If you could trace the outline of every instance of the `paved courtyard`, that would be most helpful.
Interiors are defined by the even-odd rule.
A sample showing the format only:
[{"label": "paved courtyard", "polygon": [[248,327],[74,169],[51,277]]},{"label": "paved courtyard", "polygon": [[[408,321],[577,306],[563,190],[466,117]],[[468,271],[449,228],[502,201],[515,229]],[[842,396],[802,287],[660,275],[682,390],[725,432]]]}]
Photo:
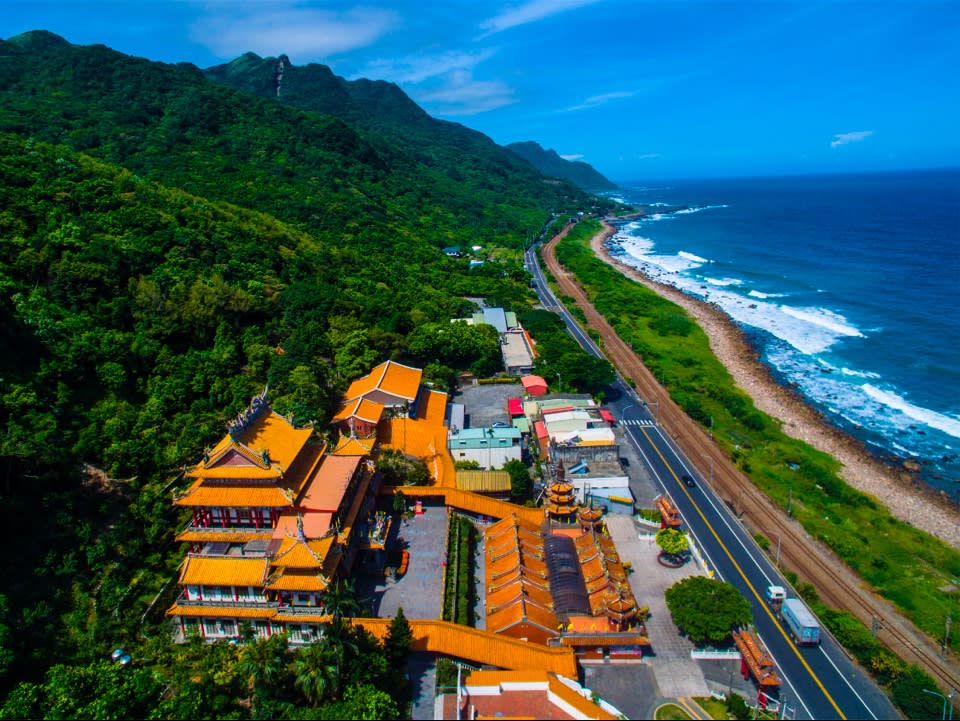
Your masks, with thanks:
[{"label": "paved courtyard", "polygon": [[391,530],[388,542],[388,551],[396,549],[402,545],[410,554],[407,573],[398,580],[384,577],[381,569],[370,563],[364,565],[364,571],[359,588],[360,597],[369,599],[373,615],[381,617],[394,617],[399,607],[403,607],[405,615],[412,619],[440,619],[442,611],[441,605],[446,545],[447,521],[448,513],[445,507],[427,506],[423,515],[414,517],[408,521],[397,524]]},{"label": "paved courtyard", "polygon": [[652,539],[639,539],[639,530],[632,517],[612,514],[606,518],[607,527],[616,544],[620,557],[632,564],[634,572],[629,579],[640,605],[647,605],[651,610],[646,625],[653,652],[650,662],[661,697],[709,696],[709,689],[700,664],[689,656],[694,645],[686,638],[681,636],[673,623],[664,598],[665,590],[684,578],[701,572],[699,566],[692,560],[679,569],[662,567],[657,560],[659,550]]}]

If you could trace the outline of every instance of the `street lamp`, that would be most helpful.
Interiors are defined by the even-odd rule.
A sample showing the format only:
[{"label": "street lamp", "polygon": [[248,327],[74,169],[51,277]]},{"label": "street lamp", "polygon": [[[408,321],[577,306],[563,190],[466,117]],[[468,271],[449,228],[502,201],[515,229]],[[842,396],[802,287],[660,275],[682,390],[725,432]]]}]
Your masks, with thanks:
[{"label": "street lamp", "polygon": [[563,392],[561,391],[562,387],[562,383],[561,374],[556,372],[556,376],[558,380],[558,389],[557,387],[558,392]]},{"label": "street lamp", "polygon": [[[953,710],[952,701],[957,693],[956,689],[951,688],[949,695],[945,695],[936,691],[926,689],[922,689],[922,692],[927,694],[936,696],[943,699],[943,710],[942,717],[943,721],[947,721],[948,718],[952,721],[953,715]],[[948,716],[948,707],[949,708],[949,718]]]},{"label": "street lamp", "polygon": [[656,406],[655,413],[655,419],[658,425],[659,423],[659,412],[660,404],[658,400],[654,400],[649,402],[652,403]]},{"label": "street lamp", "polygon": [[709,464],[709,475],[711,483],[714,481],[714,463],[712,457],[707,456],[703,459],[708,460]]}]

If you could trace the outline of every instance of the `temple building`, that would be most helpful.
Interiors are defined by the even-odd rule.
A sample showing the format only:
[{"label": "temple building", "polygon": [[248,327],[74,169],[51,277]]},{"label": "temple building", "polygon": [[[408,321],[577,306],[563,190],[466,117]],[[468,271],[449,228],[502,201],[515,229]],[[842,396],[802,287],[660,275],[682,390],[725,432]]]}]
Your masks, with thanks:
[{"label": "temple building", "polygon": [[349,570],[358,551],[381,540],[353,530],[359,522],[366,532],[366,519],[372,514],[375,494],[373,464],[367,457],[374,443],[342,439],[333,452],[315,438],[311,427],[300,428],[270,408],[266,390],[228,424],[227,433],[187,474],[194,482],[173,504],[192,509],[192,517],[176,539],[190,545],[178,579],[182,592],[167,614],[177,620],[182,635],[195,634],[210,640],[239,637],[241,622],[248,622],[258,638],[286,631],[292,643],[307,643],[316,638],[325,619],[321,596],[336,575]]},{"label": "temple building", "polygon": [[[494,523],[484,533],[486,600],[486,630],[528,642],[572,647],[579,656],[640,656],[648,643],[644,623],[648,609],[639,607],[612,539],[593,522],[587,527],[558,527],[547,520],[538,524],[514,516]],[[590,520],[598,512],[590,509]]]}]

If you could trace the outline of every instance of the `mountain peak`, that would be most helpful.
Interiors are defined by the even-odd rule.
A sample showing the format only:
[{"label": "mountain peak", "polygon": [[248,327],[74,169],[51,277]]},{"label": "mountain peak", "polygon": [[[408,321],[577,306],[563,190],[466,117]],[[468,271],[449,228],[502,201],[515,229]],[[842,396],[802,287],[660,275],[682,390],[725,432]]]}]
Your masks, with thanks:
[{"label": "mountain peak", "polygon": [[509,144],[506,147],[535,167],[546,176],[563,178],[573,183],[582,189],[592,191],[614,190],[617,186],[586,162],[566,160],[554,150],[546,150],[533,140]]},{"label": "mountain peak", "polygon": [[62,37],[45,30],[33,30],[19,34],[8,39],[8,42],[24,49],[33,50],[41,50],[49,48],[70,46],[70,43]]}]

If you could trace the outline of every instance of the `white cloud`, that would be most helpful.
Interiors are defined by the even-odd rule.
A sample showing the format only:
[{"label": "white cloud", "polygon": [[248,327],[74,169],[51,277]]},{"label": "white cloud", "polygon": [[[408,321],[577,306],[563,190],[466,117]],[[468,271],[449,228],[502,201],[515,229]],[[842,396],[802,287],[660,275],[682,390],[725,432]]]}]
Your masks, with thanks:
[{"label": "white cloud", "polygon": [[204,45],[219,57],[231,58],[248,51],[267,56],[285,54],[311,61],[370,45],[399,24],[399,14],[390,10],[362,7],[340,11],[319,10],[289,6],[281,4],[232,6],[227,10],[215,11],[200,18],[191,28],[191,38]]},{"label": "white cloud", "polygon": [[403,58],[374,60],[358,74],[363,77],[370,77],[389,80],[401,84],[406,83],[417,84],[429,79],[457,71],[468,71],[489,58],[496,52],[493,48],[473,53],[453,51],[431,56],[408,56]]},{"label": "white cloud", "polygon": [[429,109],[432,113],[450,116],[472,115],[492,110],[516,102],[512,88],[500,81],[477,81],[467,70],[450,72],[445,86],[417,95],[417,102],[432,105]]},{"label": "white cloud", "polygon": [[562,109],[560,112],[573,112],[598,107],[614,100],[632,97],[637,93],[633,91],[616,91],[612,92],[588,97],[579,104]]},{"label": "white cloud", "polygon": [[481,28],[489,33],[497,33],[521,25],[540,20],[549,16],[595,3],[599,0],[528,0],[527,2],[505,9],[497,15],[481,23]]},{"label": "white cloud", "polygon": [[834,139],[830,144],[832,148],[834,148],[851,143],[862,141],[873,134],[873,130],[868,130],[866,131],[857,131],[845,133],[839,133],[834,135]]},{"label": "white cloud", "polygon": [[565,160],[570,161],[576,161],[581,159],[585,156],[582,154],[561,154],[560,157]]}]

